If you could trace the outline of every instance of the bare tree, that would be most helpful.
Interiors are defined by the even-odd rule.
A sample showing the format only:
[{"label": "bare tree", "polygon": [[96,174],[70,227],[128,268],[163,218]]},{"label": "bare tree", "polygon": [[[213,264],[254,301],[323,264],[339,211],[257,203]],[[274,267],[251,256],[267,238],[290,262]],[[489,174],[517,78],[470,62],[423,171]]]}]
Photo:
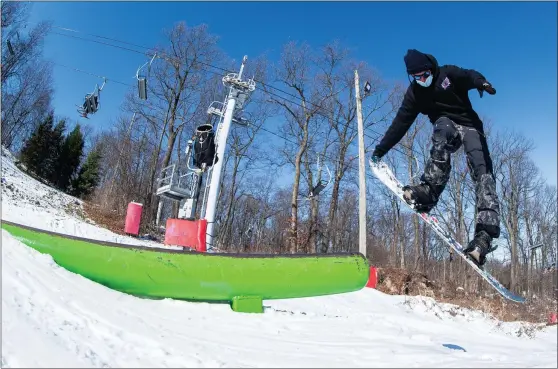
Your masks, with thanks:
[{"label": "bare tree", "polygon": [[42,44],[46,35],[50,29],[50,22],[41,22],[34,27],[26,34],[23,33],[26,26],[26,21],[29,15],[29,4],[18,2],[7,1],[1,3],[2,23],[2,59],[1,82],[3,84],[7,82],[11,77],[22,74],[22,71],[28,64],[41,58],[42,50]]},{"label": "bare tree", "polygon": [[2,121],[1,125],[2,137],[2,144],[8,148],[14,150],[18,150],[23,142],[33,131],[38,121],[47,114],[50,110],[51,97],[53,93],[53,89],[51,86],[51,69],[47,62],[37,61],[29,64],[26,68],[19,70],[17,75],[12,75],[7,82],[2,84]]},{"label": "bare tree", "polygon": [[527,269],[528,283],[528,291],[531,298],[534,293],[542,295],[546,293],[552,297],[552,291],[545,291],[544,280],[545,269],[551,269],[556,260],[555,249],[556,251],[556,232],[557,228],[556,223],[557,218],[556,197],[556,188],[551,186],[540,183],[534,190],[532,197],[528,197],[532,194],[524,193],[524,203],[523,210],[521,215],[524,220],[524,237],[527,248],[525,258],[525,269]]},{"label": "bare tree", "polygon": [[50,111],[50,104],[53,91],[51,77],[52,73],[50,64],[42,60],[42,43],[50,27],[48,22],[41,22],[26,33],[26,21],[29,14],[29,4],[19,2],[5,1],[1,3],[2,23],[2,41],[1,96],[2,111],[1,116],[2,144],[13,151],[19,149],[23,140],[30,135],[38,121]]},{"label": "bare tree", "polygon": [[208,69],[208,65],[213,65],[223,58],[222,52],[217,48],[217,37],[208,33],[206,25],[194,27],[187,27],[185,23],[181,22],[165,33],[170,46],[154,48],[159,58],[152,66],[152,76],[148,85],[148,101],[141,100],[134,94],[128,96],[128,100],[125,106],[128,111],[137,113],[151,125],[151,130],[158,139],[157,149],[153,154],[149,171],[150,182],[148,194],[146,198],[146,207],[151,210],[148,214],[154,219],[158,206],[158,198],[152,195],[154,188],[156,174],[158,169],[168,166],[175,151],[175,143],[183,130],[192,132],[197,124],[206,120],[206,111],[212,96],[208,96],[209,84],[215,84],[214,71]]},{"label": "bare tree", "polygon": [[[310,47],[306,44],[298,45],[293,41],[284,46],[279,64],[274,69],[274,80],[293,93],[300,102],[292,102],[283,98],[278,98],[276,93],[270,94],[270,100],[282,110],[285,120],[284,130],[286,134],[296,140],[296,152],[292,161],[294,168],[294,177],[291,201],[290,237],[290,253],[298,252],[298,219],[299,193],[301,173],[304,156],[310,145],[316,128],[316,117],[322,108],[325,98],[321,95],[316,82],[319,73],[314,69],[319,63],[313,55]],[[266,87],[268,93],[273,91]]]},{"label": "bare tree", "polygon": [[231,235],[231,231],[234,221],[235,209],[235,205],[238,199],[237,194],[248,176],[248,183],[246,187],[253,184],[251,180],[252,169],[256,164],[259,151],[258,146],[254,144],[257,134],[266,114],[265,110],[260,109],[258,113],[252,115],[255,119],[248,128],[239,126],[232,130],[230,140],[227,158],[227,163],[230,163],[231,171],[226,177],[228,181],[227,186],[223,180],[223,188],[228,193],[224,194],[222,192],[219,213],[225,215],[219,217],[220,229],[218,241],[219,245],[223,244]]},{"label": "bare tree", "polygon": [[102,156],[101,167],[103,175],[101,176],[99,185],[92,200],[102,206],[105,211],[114,211],[122,215],[128,202],[133,201],[143,202],[149,187],[149,171],[151,159],[157,147],[149,126],[145,120],[141,118],[134,122],[134,129],[130,131],[130,117],[121,116],[116,121],[110,131],[104,131],[97,135],[93,145],[103,142],[101,156]]},{"label": "bare tree", "polygon": [[532,143],[519,134],[509,131],[504,134],[496,136],[493,140],[495,145],[494,154],[496,161],[495,172],[500,184],[501,214],[503,223],[509,243],[511,255],[510,289],[516,289],[518,282],[520,263],[520,252],[524,255],[526,250],[521,243],[521,236],[522,220],[521,216],[526,199],[530,197],[537,185],[537,169],[528,156],[533,147]]}]

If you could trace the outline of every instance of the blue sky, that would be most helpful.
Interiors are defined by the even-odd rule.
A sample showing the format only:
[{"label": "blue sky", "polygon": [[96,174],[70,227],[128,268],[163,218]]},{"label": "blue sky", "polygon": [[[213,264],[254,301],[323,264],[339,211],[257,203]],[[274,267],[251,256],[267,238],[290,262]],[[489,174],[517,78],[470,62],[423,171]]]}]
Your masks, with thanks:
[{"label": "blue sky", "polygon": [[[378,69],[389,80],[406,81],[403,56],[409,47],[433,54],[441,64],[454,64],[482,72],[497,90],[497,95],[480,98],[474,90],[469,94],[478,114],[489,116],[497,130],[516,130],[533,140],[536,147],[533,156],[549,183],[557,184],[557,2],[239,2],[35,2],[32,8],[30,24],[43,20],[52,20],[55,25],[147,46],[163,42],[162,30],[171,28],[176,22],[184,21],[189,25],[208,24],[210,32],[220,37],[219,45],[230,57],[240,60],[246,54],[253,57],[266,53],[275,61],[282,45],[289,40],[305,41],[317,47],[336,38],[352,49],[353,57],[367,62]],[[56,63],[67,65],[110,78],[101,94],[102,108],[88,123],[99,128],[108,126],[118,112],[128,87],[110,81],[110,79],[135,85],[135,71],[146,59],[141,55],[90,42],[53,34],[46,37],[45,56]],[[54,105],[56,114],[78,119],[74,105],[81,103],[85,93],[92,92],[96,83],[102,83],[100,79],[55,65],[54,71],[55,91]]]}]

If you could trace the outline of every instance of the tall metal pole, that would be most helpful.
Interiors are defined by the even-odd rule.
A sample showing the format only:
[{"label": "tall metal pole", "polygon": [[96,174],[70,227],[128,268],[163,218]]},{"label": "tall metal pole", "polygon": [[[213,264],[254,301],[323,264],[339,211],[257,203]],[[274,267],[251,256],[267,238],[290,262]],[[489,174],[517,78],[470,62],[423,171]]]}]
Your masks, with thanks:
[{"label": "tall metal pole", "polygon": [[366,233],[366,196],[365,163],[364,130],[363,126],[362,105],[362,101],[360,95],[360,88],[358,72],[359,71],[355,70],[355,90],[357,114],[358,128],[359,163],[359,251],[367,258]]},{"label": "tall metal pole", "polygon": [[205,213],[205,218],[207,221],[207,232],[206,243],[209,247],[213,247],[215,217],[222,173],[223,168],[226,144],[238,99],[241,105],[245,99],[243,97],[255,89],[255,85],[253,81],[242,81],[242,73],[247,58],[245,55],[238,75],[234,74],[226,75],[223,79],[223,83],[230,88],[225,113],[222,122],[217,131],[216,138],[216,152],[218,160],[213,166],[210,181],[210,185]]}]

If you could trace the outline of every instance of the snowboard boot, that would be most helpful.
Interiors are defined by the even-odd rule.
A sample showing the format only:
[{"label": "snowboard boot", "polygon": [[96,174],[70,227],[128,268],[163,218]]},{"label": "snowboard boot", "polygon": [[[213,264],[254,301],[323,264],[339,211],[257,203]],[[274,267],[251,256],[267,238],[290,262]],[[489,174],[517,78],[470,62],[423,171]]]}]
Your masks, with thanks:
[{"label": "snowboard boot", "polygon": [[486,261],[486,255],[496,249],[491,247],[491,243],[492,239],[486,231],[482,230],[475,235],[474,239],[470,241],[467,248],[462,251],[478,266],[482,269],[482,267]]},{"label": "snowboard boot", "polygon": [[436,204],[437,202],[435,198],[429,185],[425,183],[422,183],[417,185],[407,185],[402,188],[403,192],[403,196],[406,202],[413,207],[416,211],[425,213],[429,213]]}]

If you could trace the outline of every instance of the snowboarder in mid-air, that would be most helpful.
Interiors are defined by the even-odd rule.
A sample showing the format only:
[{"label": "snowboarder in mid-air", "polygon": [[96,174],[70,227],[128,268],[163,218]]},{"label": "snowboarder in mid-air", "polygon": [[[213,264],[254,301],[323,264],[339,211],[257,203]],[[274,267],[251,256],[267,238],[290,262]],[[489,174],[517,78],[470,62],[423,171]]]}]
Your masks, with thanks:
[{"label": "snowboarder in mid-air", "polygon": [[401,140],[420,113],[427,115],[433,125],[432,146],[429,159],[418,184],[403,186],[405,200],[419,212],[429,213],[437,203],[448,181],[451,169],[450,156],[463,145],[466,154],[471,176],[475,184],[477,214],[474,238],[463,251],[472,258],[477,265],[483,266],[490,251],[492,239],[500,237],[500,212],[492,164],[482,122],[472,107],[468,94],[468,90],[477,89],[482,97],[484,90],[493,96],[497,92],[483,75],[477,71],[452,65],[439,66],[437,60],[431,55],[413,49],[407,51],[404,60],[411,83],[406,92],[401,105],[392,123],[382,140],[375,148],[371,160],[376,163],[396,144]]}]

